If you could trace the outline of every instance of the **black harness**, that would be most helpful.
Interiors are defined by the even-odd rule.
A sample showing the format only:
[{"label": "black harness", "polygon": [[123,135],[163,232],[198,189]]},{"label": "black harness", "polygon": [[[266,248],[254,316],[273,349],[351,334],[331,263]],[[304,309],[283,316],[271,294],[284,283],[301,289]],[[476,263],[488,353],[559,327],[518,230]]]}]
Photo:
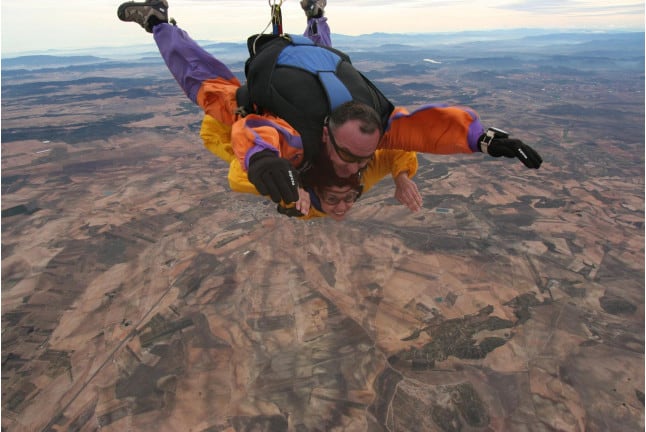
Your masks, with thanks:
[{"label": "black harness", "polygon": [[285,120],[300,133],[303,143],[306,162],[317,158],[321,145],[322,129],[325,117],[334,109],[345,102],[353,100],[365,103],[375,109],[380,115],[384,127],[394,107],[382,93],[366,78],[352,66],[350,59],[346,54],[333,48],[316,45],[310,40],[301,36],[292,36],[256,35],[249,38],[247,42],[250,56],[245,65],[246,84],[238,90],[237,99],[241,114],[269,112]]}]

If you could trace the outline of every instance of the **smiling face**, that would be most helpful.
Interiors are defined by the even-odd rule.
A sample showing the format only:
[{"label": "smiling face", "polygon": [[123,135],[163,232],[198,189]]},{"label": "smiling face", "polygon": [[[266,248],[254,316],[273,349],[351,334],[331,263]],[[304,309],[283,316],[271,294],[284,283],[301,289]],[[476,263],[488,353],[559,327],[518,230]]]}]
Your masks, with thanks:
[{"label": "smiling face", "polygon": [[324,188],[315,190],[320,200],[321,206],[321,210],[325,212],[328,216],[337,221],[340,221],[344,219],[347,213],[353,206],[360,195],[361,192],[350,186],[329,186]]}]

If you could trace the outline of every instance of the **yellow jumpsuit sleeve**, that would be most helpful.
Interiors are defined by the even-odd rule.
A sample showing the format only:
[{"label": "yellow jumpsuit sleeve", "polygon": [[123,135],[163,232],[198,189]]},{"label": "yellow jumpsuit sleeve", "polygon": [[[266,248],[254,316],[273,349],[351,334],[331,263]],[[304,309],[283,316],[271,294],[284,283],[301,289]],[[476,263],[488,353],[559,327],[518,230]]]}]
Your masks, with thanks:
[{"label": "yellow jumpsuit sleeve", "polygon": [[230,162],[228,176],[229,185],[232,191],[243,193],[248,193],[252,194],[259,195],[259,193],[256,189],[254,185],[248,180],[247,174],[242,168],[238,159],[235,158]]},{"label": "yellow jumpsuit sleeve", "polygon": [[408,177],[411,178],[416,174],[418,167],[417,155],[415,152],[389,149],[387,150],[381,149],[376,151],[374,156],[364,171],[363,176],[364,191],[367,191],[389,174],[391,174],[393,178],[403,172],[408,172]]},{"label": "yellow jumpsuit sleeve", "polygon": [[203,120],[200,135],[203,141],[204,146],[213,154],[227,162],[231,162],[235,157],[231,144],[231,126],[217,120],[206,113]]}]

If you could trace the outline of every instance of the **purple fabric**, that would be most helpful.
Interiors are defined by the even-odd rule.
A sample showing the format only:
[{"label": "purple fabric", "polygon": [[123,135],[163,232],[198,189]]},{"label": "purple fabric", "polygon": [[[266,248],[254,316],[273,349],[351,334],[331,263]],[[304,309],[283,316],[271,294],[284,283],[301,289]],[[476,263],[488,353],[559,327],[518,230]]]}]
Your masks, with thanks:
[{"label": "purple fabric", "polygon": [[245,155],[244,164],[244,170],[248,172],[249,162],[253,155],[264,150],[270,150],[274,152],[278,157],[279,153],[275,147],[267,144],[263,141],[256,135],[254,141],[254,146],[249,149]]},{"label": "purple fabric", "polygon": [[480,152],[478,145],[478,140],[481,135],[485,133],[485,130],[479,119],[476,118],[471,124],[469,128],[467,138],[470,149],[474,152]]},{"label": "purple fabric", "polygon": [[153,35],[161,55],[171,73],[192,102],[197,104],[197,94],[204,80],[219,78],[230,79],[234,77],[233,73],[222,63],[198,45],[185,31],[178,27],[167,23],[161,23],[153,27]]},{"label": "purple fabric", "polygon": [[319,18],[312,18],[308,19],[307,26],[305,31],[302,35],[312,40],[316,44],[328,47],[332,47],[331,36],[331,32],[326,17],[321,17]]}]

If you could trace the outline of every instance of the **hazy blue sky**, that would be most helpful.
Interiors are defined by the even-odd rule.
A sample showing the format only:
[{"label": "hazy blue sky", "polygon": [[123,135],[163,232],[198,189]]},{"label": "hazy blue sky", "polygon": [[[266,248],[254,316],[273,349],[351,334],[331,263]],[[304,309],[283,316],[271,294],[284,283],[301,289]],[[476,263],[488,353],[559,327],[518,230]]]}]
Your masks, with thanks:
[{"label": "hazy blue sky", "polygon": [[[376,32],[445,32],[469,30],[531,28],[552,28],[602,30],[613,29],[644,30],[644,0],[601,0],[587,1],[565,0],[476,0],[469,1],[425,0],[329,0],[326,12],[333,32],[352,35]],[[152,43],[152,37],[134,24],[119,22],[115,14],[120,1],[90,0],[64,0],[50,4],[25,0],[1,0],[1,47],[3,55],[28,51],[44,51],[50,49],[67,49]],[[170,0],[170,13],[195,40],[244,41],[248,35],[262,31],[269,20],[268,0]],[[304,17],[298,0],[285,0],[282,5],[285,32],[301,33],[304,26]]]}]

